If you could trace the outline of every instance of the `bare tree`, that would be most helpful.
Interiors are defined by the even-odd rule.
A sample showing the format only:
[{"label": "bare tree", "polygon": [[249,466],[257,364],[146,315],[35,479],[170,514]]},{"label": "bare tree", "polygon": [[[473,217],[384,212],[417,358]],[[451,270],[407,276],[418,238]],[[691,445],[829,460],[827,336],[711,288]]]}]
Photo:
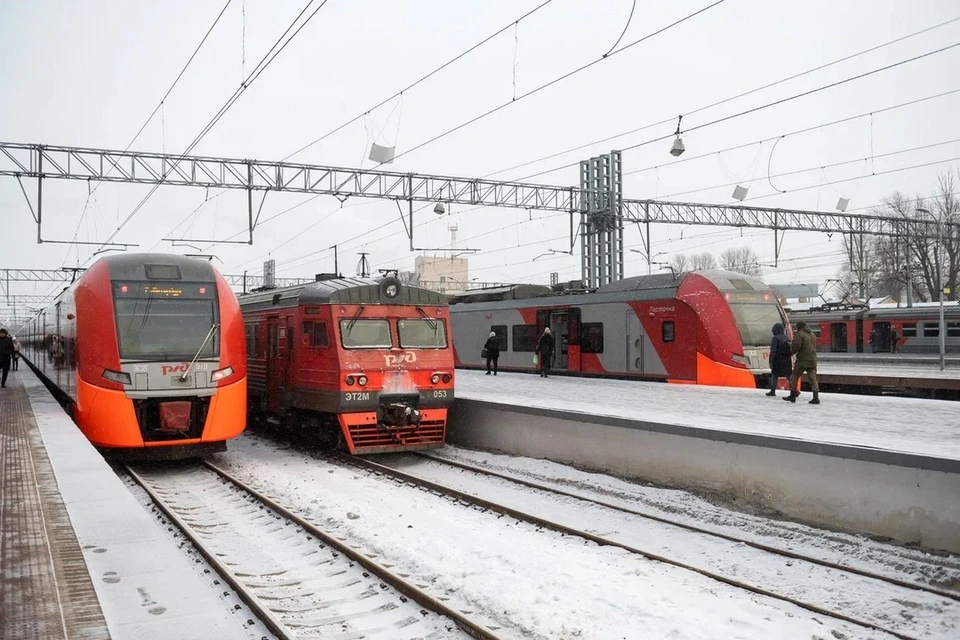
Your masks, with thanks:
[{"label": "bare tree", "polygon": [[686,255],[681,253],[675,254],[674,255],[670,263],[675,273],[682,273],[687,271],[688,259]]},{"label": "bare tree", "polygon": [[760,275],[760,268],[756,254],[751,248],[743,246],[735,248],[731,247],[723,251],[720,256],[720,263],[723,269],[749,276],[756,276]]},{"label": "bare tree", "polygon": [[690,256],[690,264],[691,270],[706,270],[715,269],[717,266],[716,258],[710,252],[698,252]]}]

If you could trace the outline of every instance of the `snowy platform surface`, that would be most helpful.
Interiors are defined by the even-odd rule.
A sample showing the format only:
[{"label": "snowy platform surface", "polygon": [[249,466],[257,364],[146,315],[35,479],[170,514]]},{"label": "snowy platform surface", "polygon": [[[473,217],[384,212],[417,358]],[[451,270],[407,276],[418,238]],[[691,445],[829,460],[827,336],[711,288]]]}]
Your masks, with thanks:
[{"label": "snowy platform surface", "polygon": [[[38,431],[51,467],[76,540],[72,545],[79,545],[76,566],[70,565],[68,571],[88,571],[111,639],[168,639],[249,638],[242,622],[232,613],[179,550],[175,542],[162,531],[31,371],[25,366],[11,375],[25,390],[29,400],[21,410],[34,421],[30,428]],[[4,558],[4,579],[16,580],[18,565],[9,566]],[[59,635],[38,634],[15,637],[64,637]],[[14,505],[2,504],[4,511]]]},{"label": "snowy platform surface", "polygon": [[545,379],[533,374],[501,372],[498,376],[487,376],[481,371],[457,370],[456,375],[456,397],[461,398],[619,418],[664,424],[854,446],[960,461],[960,405],[950,401],[821,393],[821,405],[808,405],[811,394],[804,391],[796,404],[765,396],[765,390],[666,384],[662,383],[556,376]]}]

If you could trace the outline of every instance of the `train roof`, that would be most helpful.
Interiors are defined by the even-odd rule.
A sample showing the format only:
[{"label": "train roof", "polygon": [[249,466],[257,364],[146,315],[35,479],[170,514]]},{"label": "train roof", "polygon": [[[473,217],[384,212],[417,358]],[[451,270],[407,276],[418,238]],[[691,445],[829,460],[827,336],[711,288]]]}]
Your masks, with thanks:
[{"label": "train roof", "polygon": [[[335,278],[295,286],[265,290],[237,296],[243,310],[256,310],[283,307],[307,305],[342,304],[387,304],[402,305],[447,306],[446,298],[439,293],[426,289],[404,285],[393,279],[351,278]],[[386,296],[386,285],[390,282],[396,283],[400,289],[395,297]]]},{"label": "train roof", "polygon": [[472,290],[450,296],[450,304],[482,302],[544,297],[554,295],[554,291],[550,287],[542,285],[519,284]]},{"label": "train roof", "polygon": [[[101,258],[107,265],[111,279],[116,280],[128,279],[133,280],[181,280],[191,282],[209,282],[214,280],[214,268],[210,261],[202,258],[185,256],[176,254],[154,253],[124,253]],[[177,267],[176,276],[171,273],[164,273],[162,269],[158,269],[156,273],[151,273],[151,267],[171,267]]]}]

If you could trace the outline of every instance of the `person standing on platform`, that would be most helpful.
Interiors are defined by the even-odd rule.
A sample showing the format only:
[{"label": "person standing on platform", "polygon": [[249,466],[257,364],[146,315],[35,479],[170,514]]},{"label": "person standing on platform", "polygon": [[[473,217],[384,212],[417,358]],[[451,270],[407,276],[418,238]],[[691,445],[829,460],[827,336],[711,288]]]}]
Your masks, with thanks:
[{"label": "person standing on platform", "polygon": [[869,337],[869,343],[871,347],[871,352],[876,354],[878,349],[877,346],[877,338],[875,329],[871,329]]},{"label": "person standing on platform", "polygon": [[537,346],[537,351],[539,360],[540,374],[544,378],[548,377],[550,365],[553,356],[555,345],[555,340],[549,327],[545,327],[543,334],[540,337]]},{"label": "person standing on platform", "polygon": [[20,349],[20,343],[16,337],[12,337],[13,342],[14,346],[14,352],[12,362],[12,370],[16,371],[19,369]]},{"label": "person standing on platform", "polygon": [[791,353],[796,355],[796,359],[792,374],[790,395],[782,399],[796,403],[796,398],[800,395],[801,375],[806,372],[810,381],[813,397],[809,404],[820,404],[819,397],[819,388],[816,374],[817,364],[816,338],[805,322],[799,321],[791,346]]},{"label": "person standing on platform", "polygon": [[891,353],[900,353],[899,345],[900,335],[897,329],[894,326],[891,330]]},{"label": "person standing on platform", "polygon": [[482,352],[482,356],[486,359],[486,375],[491,375],[491,363],[492,365],[492,373],[496,377],[498,369],[498,361],[500,352],[499,348],[499,344],[496,333],[491,331],[487,340],[484,345]]},{"label": "person standing on platform", "polygon": [[13,340],[8,334],[6,329],[0,328],[0,387],[5,387],[9,371],[11,364],[11,360],[15,351]]},{"label": "person standing on platform", "polygon": [[783,323],[777,323],[772,328],[773,335],[770,347],[769,362],[771,370],[770,381],[770,391],[765,395],[773,397],[776,396],[776,390],[778,381],[780,377],[786,377],[789,382],[792,369],[790,341],[785,333]]}]

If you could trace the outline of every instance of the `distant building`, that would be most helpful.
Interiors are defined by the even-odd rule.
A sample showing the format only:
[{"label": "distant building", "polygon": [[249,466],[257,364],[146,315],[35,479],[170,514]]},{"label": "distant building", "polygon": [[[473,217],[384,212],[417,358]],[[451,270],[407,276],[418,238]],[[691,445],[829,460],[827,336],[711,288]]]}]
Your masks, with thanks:
[{"label": "distant building", "polygon": [[413,281],[422,287],[446,294],[462,292],[466,290],[469,280],[468,260],[464,258],[418,256],[415,260],[415,268],[413,274]]}]

